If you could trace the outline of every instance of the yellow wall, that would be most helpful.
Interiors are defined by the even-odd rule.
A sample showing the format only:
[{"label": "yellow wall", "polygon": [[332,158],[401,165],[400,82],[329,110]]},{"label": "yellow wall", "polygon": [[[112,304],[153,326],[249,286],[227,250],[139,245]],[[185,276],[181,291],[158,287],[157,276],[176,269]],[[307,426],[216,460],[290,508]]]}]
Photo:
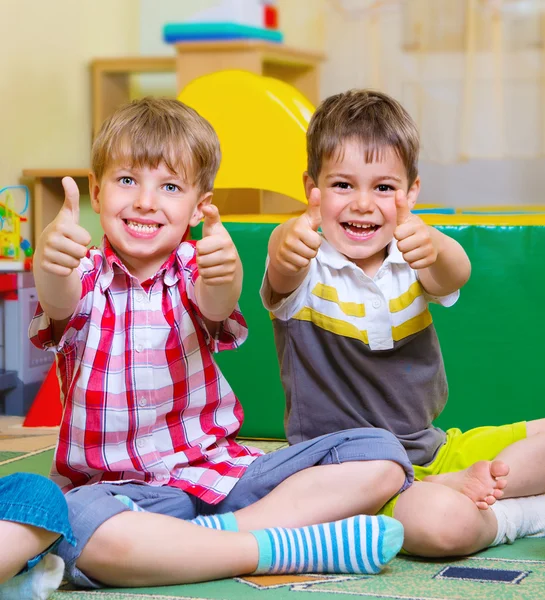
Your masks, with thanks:
[{"label": "yellow wall", "polygon": [[133,0],[94,0],[90,1],[58,0],[0,0],[0,22],[3,30],[0,54],[0,186],[18,184],[22,168],[71,167],[84,167],[88,165],[90,141],[90,80],[88,65],[93,57],[138,54],[139,3]]}]

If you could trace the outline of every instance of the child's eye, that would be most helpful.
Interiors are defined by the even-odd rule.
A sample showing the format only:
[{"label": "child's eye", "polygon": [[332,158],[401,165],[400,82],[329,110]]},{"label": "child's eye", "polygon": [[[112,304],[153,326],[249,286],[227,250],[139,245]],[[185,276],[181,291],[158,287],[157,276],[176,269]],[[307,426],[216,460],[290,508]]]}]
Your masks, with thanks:
[{"label": "child's eye", "polygon": [[167,192],[175,192],[179,191],[180,188],[176,185],[171,183],[167,183],[164,187]]},{"label": "child's eye", "polygon": [[376,188],[379,192],[383,192],[394,191],[394,187],[390,185],[386,184],[379,184]]},{"label": "child's eye", "polygon": [[340,182],[335,182],[333,185],[333,187],[337,187],[341,189],[350,189],[350,187],[351,187],[349,183],[344,181],[338,181]]},{"label": "child's eye", "polygon": [[121,184],[126,185],[130,185],[134,183],[134,181],[132,177],[124,176],[119,179],[119,180]]}]

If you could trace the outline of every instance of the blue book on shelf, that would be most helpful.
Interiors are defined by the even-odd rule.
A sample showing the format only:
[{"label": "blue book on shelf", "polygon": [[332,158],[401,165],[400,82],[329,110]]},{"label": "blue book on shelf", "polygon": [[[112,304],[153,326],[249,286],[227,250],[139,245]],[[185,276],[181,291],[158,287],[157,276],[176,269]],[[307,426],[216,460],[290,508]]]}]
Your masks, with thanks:
[{"label": "blue book on shelf", "polygon": [[208,22],[204,23],[170,23],[165,25],[163,31],[164,42],[171,43],[190,41],[239,40],[246,39],[261,40],[280,44],[283,40],[283,35],[280,31],[234,23],[222,22]]}]

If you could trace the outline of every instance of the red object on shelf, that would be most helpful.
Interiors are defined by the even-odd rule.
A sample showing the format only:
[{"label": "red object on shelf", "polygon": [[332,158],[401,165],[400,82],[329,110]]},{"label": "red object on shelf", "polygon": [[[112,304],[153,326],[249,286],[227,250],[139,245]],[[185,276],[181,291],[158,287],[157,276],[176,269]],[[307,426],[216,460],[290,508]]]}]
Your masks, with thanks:
[{"label": "red object on shelf", "polygon": [[51,427],[60,425],[62,417],[62,407],[60,399],[60,390],[56,373],[56,363],[53,363],[35,398],[29,411],[23,423],[23,427]]},{"label": "red object on shelf", "polygon": [[0,293],[13,292],[17,291],[17,273],[4,273],[0,275]]},{"label": "red object on shelf", "polygon": [[278,18],[278,11],[276,7],[272,5],[266,4],[264,7],[264,22],[265,28],[270,29],[274,29],[274,30],[278,29],[279,24],[278,23],[279,19]]}]

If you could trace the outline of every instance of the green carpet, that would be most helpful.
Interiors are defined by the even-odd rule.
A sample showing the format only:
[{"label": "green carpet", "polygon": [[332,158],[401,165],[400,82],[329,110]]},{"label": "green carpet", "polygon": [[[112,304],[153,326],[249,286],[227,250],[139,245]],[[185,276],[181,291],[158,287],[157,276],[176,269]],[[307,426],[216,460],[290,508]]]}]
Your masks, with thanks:
[{"label": "green carpet", "polygon": [[[206,583],[156,588],[125,589],[90,591],[75,591],[66,586],[50,598],[57,600],[82,600],[94,598],[98,600],[130,600],[173,599],[242,600],[259,598],[265,600],[302,600],[302,594],[312,594],[310,600],[338,600],[340,595],[377,599],[414,600],[534,600],[545,597],[545,539],[524,539],[512,545],[490,549],[468,558],[433,561],[401,557],[394,560],[382,574],[375,576],[299,576],[239,578]],[[0,455],[0,477],[19,471],[47,474],[52,459],[53,449],[28,454],[8,452]],[[251,442],[267,451],[280,447],[278,442]]]}]

